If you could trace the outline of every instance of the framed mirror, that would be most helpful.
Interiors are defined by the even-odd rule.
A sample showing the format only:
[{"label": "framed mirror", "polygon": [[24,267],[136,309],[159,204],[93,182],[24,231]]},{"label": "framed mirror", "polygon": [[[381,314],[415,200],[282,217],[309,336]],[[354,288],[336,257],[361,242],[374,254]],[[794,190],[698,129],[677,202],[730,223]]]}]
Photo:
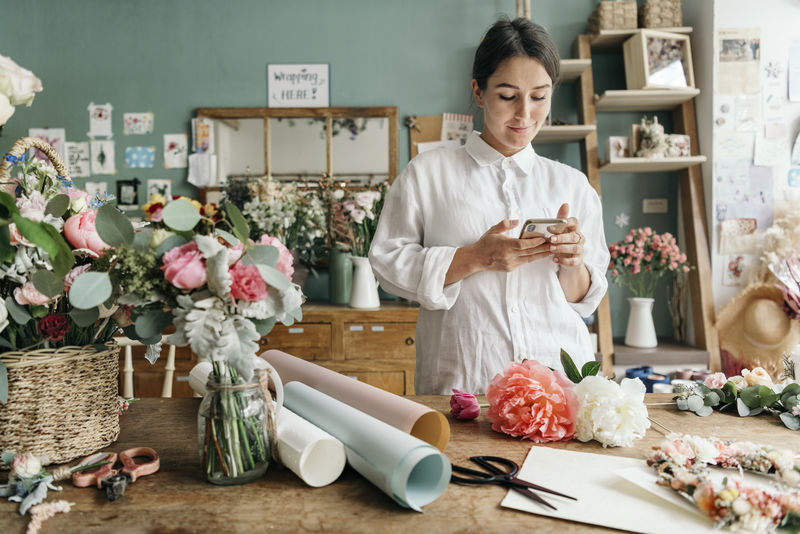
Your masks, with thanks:
[{"label": "framed mirror", "polygon": [[394,180],[398,172],[398,127],[396,107],[330,107],[326,108],[198,108],[195,116],[212,119],[214,124],[214,145],[217,158],[217,179],[221,185],[231,177],[268,175],[283,181],[315,181],[325,172],[337,179],[362,184]]}]

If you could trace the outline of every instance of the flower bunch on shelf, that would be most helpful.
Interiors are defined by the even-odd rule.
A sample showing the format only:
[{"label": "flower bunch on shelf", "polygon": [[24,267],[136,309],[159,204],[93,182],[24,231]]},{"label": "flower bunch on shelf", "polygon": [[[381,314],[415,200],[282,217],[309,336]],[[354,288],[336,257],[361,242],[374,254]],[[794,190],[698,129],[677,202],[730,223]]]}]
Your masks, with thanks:
[{"label": "flower bunch on shelf", "polygon": [[621,287],[627,287],[635,297],[653,298],[659,278],[668,272],[687,272],[692,268],[687,262],[686,255],[679,250],[675,237],[668,233],[658,234],[649,227],[632,229],[622,241],[611,244],[609,248],[611,260],[609,264],[609,276],[614,283]]},{"label": "flower bunch on shelf", "polygon": [[30,71],[21,67],[8,57],[0,55],[0,129],[15,112],[15,106],[20,105],[31,106],[36,93],[42,90],[41,81]]},{"label": "flower bunch on shelf", "polygon": [[366,185],[357,189],[350,189],[334,182],[331,178],[322,177],[321,184],[324,200],[328,208],[328,227],[331,246],[336,246],[341,250],[350,252],[355,256],[367,257],[389,186],[387,182]]},{"label": "flower bunch on shelf", "polygon": [[691,411],[700,416],[710,415],[714,409],[721,411],[736,409],[740,416],[752,416],[764,413],[777,415],[785,426],[792,430],[800,430],[800,385],[797,381],[793,361],[785,356],[783,360],[785,369],[782,380],[776,383],[769,373],[759,366],[751,370],[743,368],[740,375],[727,377],[722,373],[715,373],[706,377],[703,383],[697,383],[687,386],[681,386],[674,399],[679,410]]}]

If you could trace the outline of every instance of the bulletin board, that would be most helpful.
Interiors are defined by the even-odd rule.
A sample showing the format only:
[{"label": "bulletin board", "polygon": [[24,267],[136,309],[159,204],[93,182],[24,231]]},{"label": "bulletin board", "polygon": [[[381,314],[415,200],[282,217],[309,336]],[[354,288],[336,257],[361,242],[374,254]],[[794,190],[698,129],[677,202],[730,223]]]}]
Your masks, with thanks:
[{"label": "bulletin board", "polygon": [[440,140],[443,117],[441,115],[416,116],[409,117],[410,157],[413,159],[418,153],[418,143],[436,141]]}]

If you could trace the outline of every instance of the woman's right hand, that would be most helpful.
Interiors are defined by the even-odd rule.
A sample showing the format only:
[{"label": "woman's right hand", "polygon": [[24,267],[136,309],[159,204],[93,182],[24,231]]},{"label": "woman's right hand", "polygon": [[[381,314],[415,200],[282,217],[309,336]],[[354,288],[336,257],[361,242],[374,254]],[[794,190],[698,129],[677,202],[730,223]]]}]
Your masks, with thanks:
[{"label": "woman's right hand", "polygon": [[537,238],[521,239],[509,237],[504,233],[518,226],[519,221],[513,220],[503,220],[489,229],[478,241],[470,245],[457,249],[445,278],[445,286],[463,279],[478,272],[488,270],[510,272],[523,264],[528,263],[551,256],[550,245],[544,238]]}]

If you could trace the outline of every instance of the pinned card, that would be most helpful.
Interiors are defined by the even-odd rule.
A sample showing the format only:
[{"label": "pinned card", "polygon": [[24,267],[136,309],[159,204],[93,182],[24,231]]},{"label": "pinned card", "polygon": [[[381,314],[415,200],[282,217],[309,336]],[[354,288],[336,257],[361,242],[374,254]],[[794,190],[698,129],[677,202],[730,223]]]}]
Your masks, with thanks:
[{"label": "pinned card", "polygon": [[90,127],[87,137],[112,137],[112,122],[111,122],[113,106],[109,103],[103,104],[94,104],[92,101],[87,108],[89,112]]},{"label": "pinned card", "polygon": [[[65,129],[61,128],[49,128],[45,129],[41,128],[31,128],[27,131],[29,136],[38,138],[51,145],[63,160],[66,160],[65,137],[66,139]],[[49,161],[49,158],[42,152],[37,149],[35,151],[35,157],[45,161]]]},{"label": "pinned card", "polygon": [[66,161],[69,172],[71,177],[87,177],[91,175],[90,154],[88,142],[65,142],[65,148],[67,156]]},{"label": "pinned card", "polygon": [[151,112],[146,112],[142,113],[123,113],[123,135],[139,135],[150,134],[153,132],[154,118],[154,114]]},{"label": "pinned card", "polygon": [[90,141],[91,168],[92,174],[116,174],[115,159],[115,146],[114,141],[106,140]]},{"label": "pinned card", "polygon": [[188,159],[188,139],[185,133],[179,134],[164,134],[164,168],[186,168]]},{"label": "pinned card", "polygon": [[147,194],[146,199],[149,200],[154,195],[160,195],[164,197],[169,201],[172,197],[171,186],[173,180],[167,179],[149,179],[147,182]]},{"label": "pinned card", "polygon": [[787,137],[787,130],[785,122],[775,121],[771,122],[767,122],[764,126],[764,137],[767,139],[783,139]]},{"label": "pinned card", "polygon": [[757,250],[757,237],[755,233],[757,228],[757,220],[754,218],[728,218],[721,221],[720,226],[719,254],[755,253]]},{"label": "pinned card", "polygon": [[155,154],[156,148],[152,146],[134,146],[125,148],[125,163],[127,168],[152,168],[154,165]]},{"label": "pinned card", "polygon": [[207,118],[200,117],[192,119],[191,123],[192,127],[192,151],[199,153],[214,153],[214,120]]},{"label": "pinned card", "polygon": [[188,182],[198,187],[205,187],[217,185],[217,155],[209,153],[199,153],[189,155],[188,160],[189,167],[188,178]]}]

